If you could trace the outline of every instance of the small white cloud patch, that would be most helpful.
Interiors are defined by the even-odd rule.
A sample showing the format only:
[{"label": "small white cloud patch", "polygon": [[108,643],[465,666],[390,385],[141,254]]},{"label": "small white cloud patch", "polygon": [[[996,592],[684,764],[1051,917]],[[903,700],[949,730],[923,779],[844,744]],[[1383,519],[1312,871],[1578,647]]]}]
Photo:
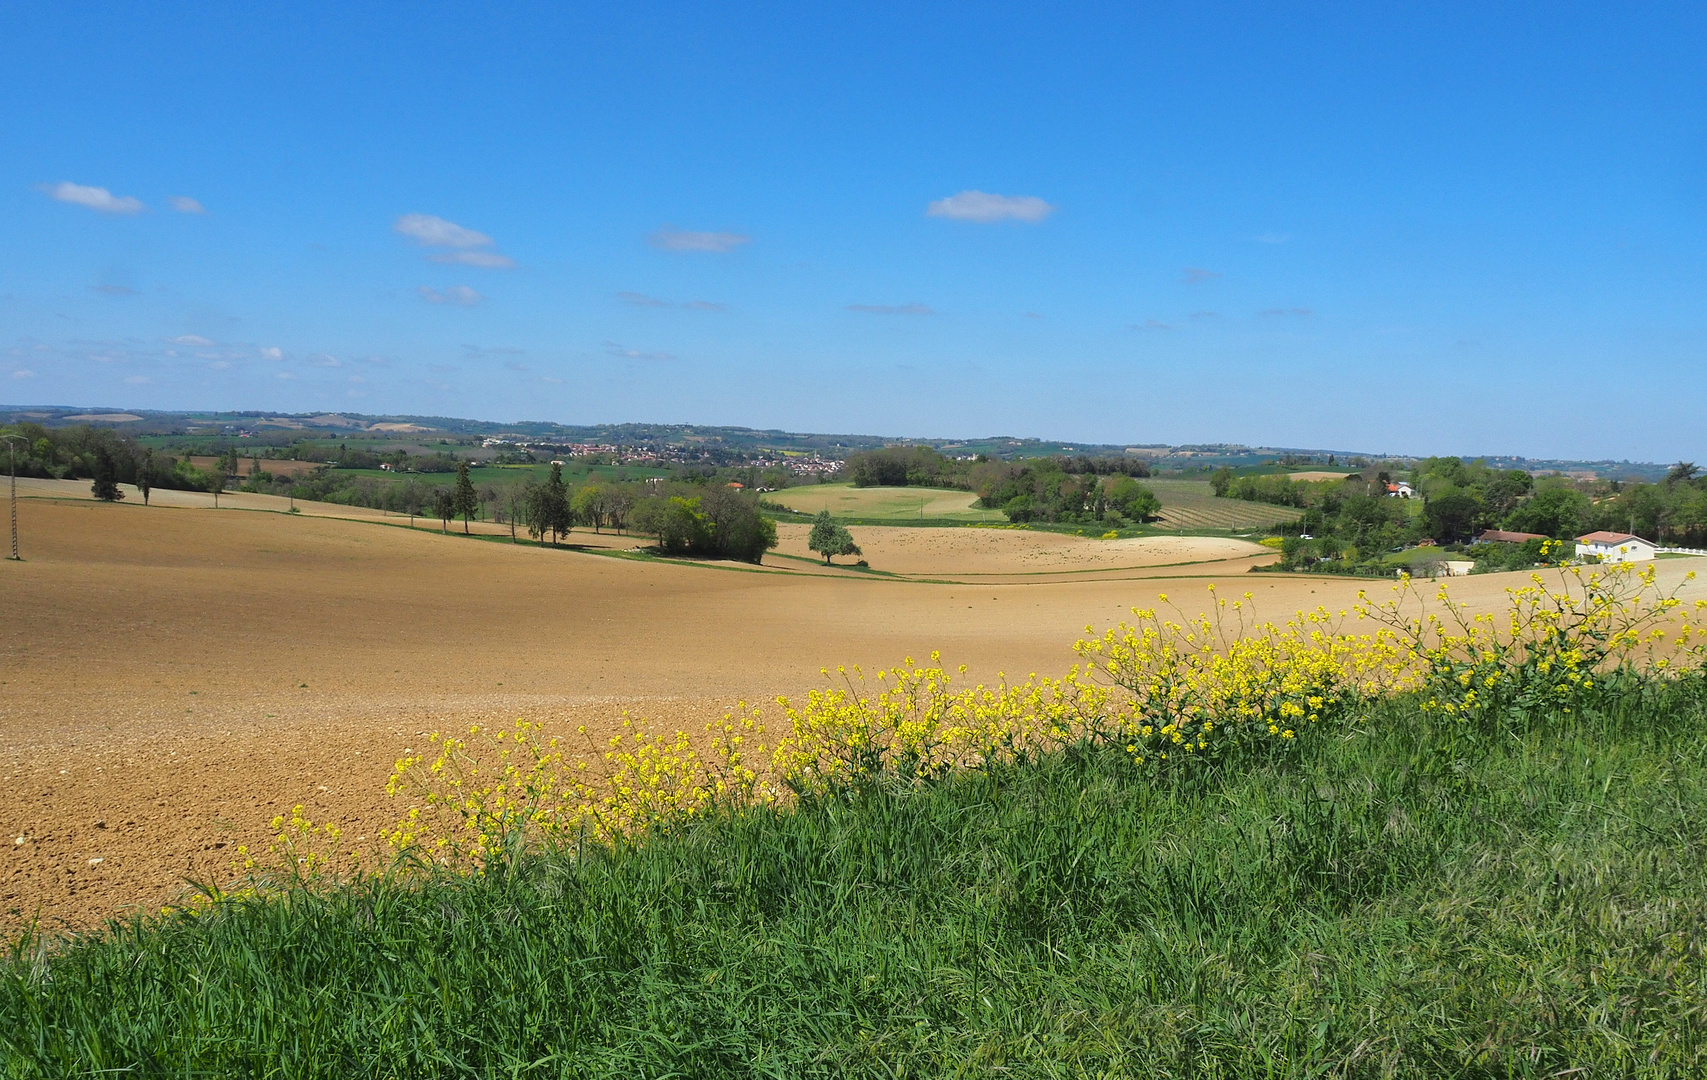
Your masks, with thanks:
[{"label": "small white cloud patch", "polygon": [[205,214],[205,208],[199,201],[189,196],[174,195],[169,196],[167,200],[172,209],[180,213],[191,214]]},{"label": "small white cloud patch", "polygon": [[214,345],[213,341],[199,335],[190,334],[170,338],[171,343],[184,346],[207,347]]},{"label": "small white cloud patch", "polygon": [[136,214],[147,208],[140,200],[129,196],[114,196],[107,188],[81,185],[66,180],[46,188],[47,194],[56,200],[82,206],[108,214]]},{"label": "small white cloud patch", "polygon": [[966,190],[952,196],[931,202],[927,208],[927,216],[980,223],[991,223],[1010,220],[1031,223],[1041,222],[1054,212],[1055,207],[1040,198],[1033,196],[1010,196],[973,190]]}]

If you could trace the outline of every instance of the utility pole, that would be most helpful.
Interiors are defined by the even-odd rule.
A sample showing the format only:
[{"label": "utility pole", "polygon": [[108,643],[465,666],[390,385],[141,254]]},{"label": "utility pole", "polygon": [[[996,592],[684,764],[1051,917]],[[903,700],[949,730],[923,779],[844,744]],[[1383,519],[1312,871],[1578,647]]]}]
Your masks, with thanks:
[{"label": "utility pole", "polygon": [[11,561],[22,561],[19,551],[17,520],[16,481],[16,444],[23,436],[7,434],[0,437],[5,439],[8,445],[10,454],[10,509]]}]

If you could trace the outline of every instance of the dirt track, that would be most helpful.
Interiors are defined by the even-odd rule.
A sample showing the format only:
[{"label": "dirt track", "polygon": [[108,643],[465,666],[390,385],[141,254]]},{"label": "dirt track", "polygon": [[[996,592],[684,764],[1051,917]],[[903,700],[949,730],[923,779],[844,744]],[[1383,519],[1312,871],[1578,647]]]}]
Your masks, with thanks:
[{"label": "dirt track", "polygon": [[[1108,625],[1165,589],[1188,606],[1206,582],[1059,574],[1073,546],[1008,531],[1009,556],[969,549],[965,561],[1005,573],[1000,584],[933,584],[817,570],[794,559],[785,574],[622,558],[467,538],[381,521],[243,511],[28,498],[20,503],[26,562],[0,565],[0,924],[42,912],[44,926],[84,926],[109,914],[170,899],[186,877],[225,878],[237,843],[264,843],[269,818],[298,802],[370,842],[398,813],[382,794],[391,761],[430,730],[517,717],[607,729],[627,707],[668,727],[696,730],[739,698],[762,701],[817,685],[819,668],[844,662],[876,667],[937,649],[984,680],[1000,671],[1061,673],[1074,661],[1069,645],[1087,624]],[[1302,606],[1348,604],[1359,582],[1234,574],[1219,577],[1225,588],[1255,591],[1265,613],[1280,616]],[[857,531],[868,552],[931,561],[918,529]],[[1496,597],[1508,580],[1484,576],[1460,584],[1461,597]],[[1125,566],[1171,558],[1167,550],[1133,546]],[[804,548],[804,530],[785,530],[785,546]],[[629,538],[595,538],[606,547],[633,546]],[[1668,576],[1682,576],[1683,561],[1660,564]],[[1197,573],[1219,573],[1239,563],[1202,566]]]}]

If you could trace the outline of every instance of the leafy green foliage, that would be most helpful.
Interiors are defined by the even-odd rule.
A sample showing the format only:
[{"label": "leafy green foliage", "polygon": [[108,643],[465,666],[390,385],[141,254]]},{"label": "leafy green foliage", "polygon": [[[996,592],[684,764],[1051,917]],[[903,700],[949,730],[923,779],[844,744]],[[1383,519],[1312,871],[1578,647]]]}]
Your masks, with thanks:
[{"label": "leafy green foliage", "polygon": [[834,521],[825,509],[818,514],[808,538],[808,550],[824,555],[827,566],[834,555],[855,556],[862,554],[849,531]]}]

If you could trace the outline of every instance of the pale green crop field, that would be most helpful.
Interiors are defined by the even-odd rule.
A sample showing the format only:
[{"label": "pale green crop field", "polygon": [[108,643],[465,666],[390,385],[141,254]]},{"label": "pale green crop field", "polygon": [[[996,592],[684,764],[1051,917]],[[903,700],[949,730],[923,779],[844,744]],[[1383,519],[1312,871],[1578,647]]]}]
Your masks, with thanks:
[{"label": "pale green crop field", "polygon": [[1296,520],[1303,512],[1294,508],[1215,497],[1210,482],[1193,480],[1146,479],[1141,482],[1155,493],[1162,504],[1162,511],[1156,525],[1163,528],[1180,529],[1258,530],[1281,523]]},{"label": "pale green crop field", "polygon": [[[1007,521],[1001,511],[979,508],[972,492],[912,487],[880,487],[858,488],[846,483],[803,486],[765,494],[764,499],[810,515],[826,509],[836,518],[905,521],[934,521],[957,524]],[[1163,507],[1157,526],[1166,529],[1258,530],[1299,517],[1301,512],[1296,509],[1215,497],[1208,481],[1149,479],[1141,481],[1159,497]]]},{"label": "pale green crop field", "polygon": [[981,522],[1006,522],[1002,512],[976,507],[976,495],[966,491],[911,487],[879,487],[857,488],[844,483],[801,486],[764,494],[764,499],[807,514],[815,514],[826,509],[837,518],[938,521],[956,523]]}]

